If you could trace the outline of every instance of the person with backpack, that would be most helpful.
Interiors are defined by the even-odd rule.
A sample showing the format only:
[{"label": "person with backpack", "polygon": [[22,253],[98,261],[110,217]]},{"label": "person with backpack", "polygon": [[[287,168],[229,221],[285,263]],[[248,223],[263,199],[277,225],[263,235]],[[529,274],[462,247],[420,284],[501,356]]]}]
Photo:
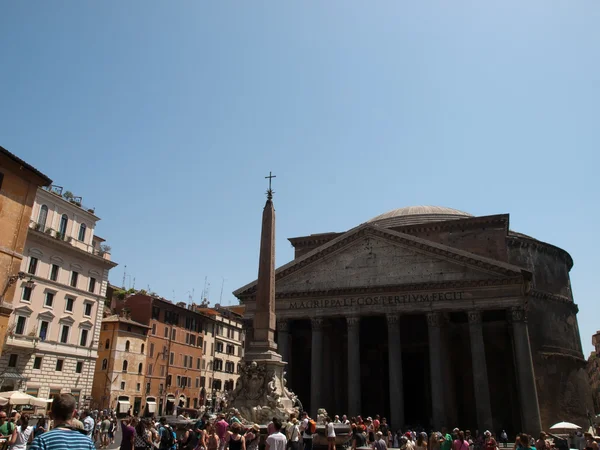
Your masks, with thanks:
[{"label": "person with backpack", "polygon": [[316,431],[316,422],[308,416],[307,412],[303,410],[302,417],[302,422],[300,428],[301,433],[302,431],[303,446],[303,450],[312,450],[313,446],[313,436]]},{"label": "person with backpack", "polygon": [[171,427],[167,422],[166,417],[161,417],[160,420],[159,433],[160,439],[159,450],[175,450],[176,437],[175,433]]}]

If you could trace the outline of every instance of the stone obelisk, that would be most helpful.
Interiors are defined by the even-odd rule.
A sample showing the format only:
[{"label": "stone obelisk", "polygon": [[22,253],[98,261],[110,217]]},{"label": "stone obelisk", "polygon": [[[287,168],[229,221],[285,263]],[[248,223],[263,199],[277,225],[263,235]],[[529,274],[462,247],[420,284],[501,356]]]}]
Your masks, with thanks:
[{"label": "stone obelisk", "polygon": [[269,175],[269,189],[267,193],[267,200],[263,211],[258,273],[256,297],[256,307],[253,319],[253,339],[250,343],[248,352],[246,356],[246,360],[261,360],[282,361],[282,357],[277,352],[277,346],[275,342],[276,319],[275,312],[275,212],[273,204],[273,192],[271,188],[271,178],[275,176]]},{"label": "stone obelisk", "polygon": [[240,376],[237,384],[229,399],[229,405],[239,410],[246,420],[265,425],[274,417],[285,419],[293,412],[297,413],[298,398],[287,389],[284,370],[286,364],[278,353],[275,341],[276,322],[275,309],[275,213],[273,203],[273,192],[271,188],[271,179],[275,177],[270,173],[266,204],[263,211],[256,299],[253,320],[253,336],[248,349],[244,356]]}]

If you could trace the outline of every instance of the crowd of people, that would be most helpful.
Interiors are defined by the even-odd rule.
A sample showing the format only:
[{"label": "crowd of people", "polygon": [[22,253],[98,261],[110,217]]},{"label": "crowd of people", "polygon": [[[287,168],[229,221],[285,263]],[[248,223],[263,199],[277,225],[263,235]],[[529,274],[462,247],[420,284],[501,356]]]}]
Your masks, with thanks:
[{"label": "crowd of people", "polygon": [[[26,450],[29,443],[31,450],[80,450],[105,449],[115,443],[115,431],[119,425],[121,429],[120,450],[259,450],[259,445],[266,450],[313,450],[313,441],[317,438],[316,421],[310,418],[307,412],[301,413],[300,418],[293,415],[283,422],[275,417],[266,427],[266,438],[262,439],[261,427],[256,424],[243,423],[236,410],[213,417],[206,413],[195,421],[184,421],[184,426],[176,431],[163,416],[157,421],[153,418],[125,417],[119,422],[113,411],[96,412],[76,411],[74,396],[63,394],[54,398],[50,410],[51,424],[44,417],[31,425],[28,413],[20,414],[14,411],[8,416],[6,412],[0,410],[0,436],[6,439],[9,450]],[[336,417],[320,417],[319,421],[325,425],[325,438],[329,450],[334,450],[339,446],[355,449],[369,447],[375,450],[386,450],[391,447],[403,450],[496,450],[507,447],[508,436],[503,430],[498,438],[490,431],[472,433],[456,428],[449,433],[444,427],[439,431],[426,432],[420,428],[400,430],[394,433],[384,417]],[[515,442],[511,446],[513,450],[545,450],[570,448],[567,444],[557,445],[543,432],[536,440],[524,433],[515,436]],[[582,434],[577,446],[581,450],[600,450],[593,436],[589,433]],[[336,436],[336,425],[347,425],[352,433]]]}]

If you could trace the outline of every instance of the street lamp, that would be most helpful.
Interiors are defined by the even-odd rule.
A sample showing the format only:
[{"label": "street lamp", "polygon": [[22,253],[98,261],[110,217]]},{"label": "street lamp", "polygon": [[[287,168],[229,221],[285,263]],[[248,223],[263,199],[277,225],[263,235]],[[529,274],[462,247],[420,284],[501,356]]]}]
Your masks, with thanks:
[{"label": "street lamp", "polygon": [[[26,274],[20,270],[17,274],[9,276],[8,278],[0,299],[0,305],[4,301],[4,297],[6,293],[10,286],[11,286],[17,282],[17,280],[25,278]],[[30,276],[29,280],[25,284],[26,287],[31,288],[36,284],[33,281],[33,276]]]}]

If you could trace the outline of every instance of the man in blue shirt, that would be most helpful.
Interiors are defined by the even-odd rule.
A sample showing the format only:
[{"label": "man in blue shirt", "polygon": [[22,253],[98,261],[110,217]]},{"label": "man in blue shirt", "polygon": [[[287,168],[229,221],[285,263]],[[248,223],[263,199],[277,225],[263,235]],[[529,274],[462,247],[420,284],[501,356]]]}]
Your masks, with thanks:
[{"label": "man in blue shirt", "polygon": [[91,439],[86,435],[84,431],[73,427],[71,422],[74,415],[76,402],[74,397],[69,394],[62,394],[55,397],[52,403],[50,415],[54,422],[54,428],[51,430],[36,437],[30,447],[30,450],[95,450],[95,447]]}]

